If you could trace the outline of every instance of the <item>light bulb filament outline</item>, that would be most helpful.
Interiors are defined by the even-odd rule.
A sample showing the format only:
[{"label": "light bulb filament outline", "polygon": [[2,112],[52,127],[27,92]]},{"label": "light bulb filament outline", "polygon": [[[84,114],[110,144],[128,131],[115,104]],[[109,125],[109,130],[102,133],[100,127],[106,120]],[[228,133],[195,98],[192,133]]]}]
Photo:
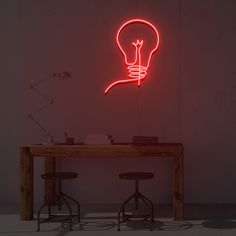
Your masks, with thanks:
[{"label": "light bulb filament outline", "polygon": [[[124,56],[127,67],[129,74],[129,79],[121,80],[116,81],[109,85],[105,90],[105,94],[107,94],[110,89],[115,86],[119,84],[123,84],[138,81],[138,88],[142,82],[140,81],[146,77],[148,68],[149,68],[150,62],[152,55],[157,49],[159,45],[159,34],[157,30],[154,25],[147,21],[142,19],[133,19],[124,23],[119,29],[116,36],[116,41],[118,45],[119,48]],[[128,25],[134,23],[142,23],[147,25],[151,27],[154,31],[156,35],[156,43],[155,47],[151,51],[147,60],[147,66],[142,66],[141,55],[141,49],[143,45],[143,40],[136,40],[138,41],[132,43],[135,47],[135,58],[133,63],[129,63],[125,52],[121,46],[119,40],[120,32]]]}]

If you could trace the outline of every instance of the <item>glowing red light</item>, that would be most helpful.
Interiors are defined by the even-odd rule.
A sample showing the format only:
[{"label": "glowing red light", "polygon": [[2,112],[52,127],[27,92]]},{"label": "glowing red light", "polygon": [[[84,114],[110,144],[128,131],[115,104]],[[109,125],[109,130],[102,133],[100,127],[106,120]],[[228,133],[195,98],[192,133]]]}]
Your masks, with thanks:
[{"label": "glowing red light", "polygon": [[[118,45],[119,48],[123,54],[125,59],[125,63],[127,67],[129,74],[129,79],[121,80],[116,81],[109,85],[105,90],[105,94],[107,94],[109,90],[113,87],[117,85],[122,84],[133,82],[137,82],[138,86],[140,86],[142,80],[146,77],[148,68],[149,68],[151,58],[153,53],[157,50],[159,43],[159,35],[157,30],[154,25],[147,21],[142,19],[133,19],[124,23],[119,29],[116,36],[116,41]],[[139,23],[144,24],[151,28],[154,32],[156,36],[156,43],[154,47],[150,52],[148,57],[147,60],[146,67],[142,62],[142,51],[141,51],[143,44],[143,40],[138,40],[137,38],[136,42],[132,42],[132,44],[135,48],[135,57],[134,62],[130,63],[128,62],[126,53],[122,47],[120,43],[119,38],[121,31],[127,26],[131,24],[136,24],[134,23],[141,24]]]}]

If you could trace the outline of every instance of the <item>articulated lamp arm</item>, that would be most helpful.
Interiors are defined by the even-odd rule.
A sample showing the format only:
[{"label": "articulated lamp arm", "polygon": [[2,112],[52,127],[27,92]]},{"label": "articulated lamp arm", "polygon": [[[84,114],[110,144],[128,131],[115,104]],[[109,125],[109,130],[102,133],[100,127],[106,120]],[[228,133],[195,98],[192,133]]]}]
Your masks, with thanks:
[{"label": "articulated lamp arm", "polygon": [[30,89],[33,91],[45,100],[46,102],[44,105],[32,112],[28,114],[28,118],[30,119],[46,134],[47,138],[47,143],[51,143],[50,144],[54,143],[53,137],[50,133],[35,117],[36,114],[39,113],[46,108],[51,105],[54,104],[54,100],[50,99],[48,96],[41,92],[41,90],[37,88],[40,84],[45,82],[49,80],[54,78],[65,79],[69,79],[71,78],[71,74],[69,72],[65,71],[66,72],[58,73],[54,73],[51,75],[34,83],[30,85]]}]

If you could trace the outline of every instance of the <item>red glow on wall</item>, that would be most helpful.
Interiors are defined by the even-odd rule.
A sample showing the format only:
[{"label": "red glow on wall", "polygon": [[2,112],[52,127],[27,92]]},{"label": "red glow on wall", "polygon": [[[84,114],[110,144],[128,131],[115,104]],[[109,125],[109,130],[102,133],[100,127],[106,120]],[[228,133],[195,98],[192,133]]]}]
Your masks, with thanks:
[{"label": "red glow on wall", "polygon": [[[124,23],[119,29],[116,36],[116,41],[119,48],[124,56],[126,66],[127,66],[128,71],[129,75],[129,79],[119,80],[112,83],[105,89],[105,94],[107,94],[109,90],[111,90],[114,86],[127,83],[136,82],[139,87],[140,85],[142,80],[146,77],[147,73],[153,53],[157,50],[159,43],[159,34],[155,26],[149,22],[145,20],[141,19],[133,19]],[[155,33],[155,44],[154,46],[149,53],[147,57],[145,65],[142,59],[142,48],[144,44],[144,40],[136,39],[136,41],[132,42],[133,47],[134,45],[135,51],[135,56],[134,61],[130,63],[127,58],[127,54],[124,49],[121,45],[120,40],[120,35],[123,30],[128,26],[132,24],[143,24],[149,28],[149,29]]]}]

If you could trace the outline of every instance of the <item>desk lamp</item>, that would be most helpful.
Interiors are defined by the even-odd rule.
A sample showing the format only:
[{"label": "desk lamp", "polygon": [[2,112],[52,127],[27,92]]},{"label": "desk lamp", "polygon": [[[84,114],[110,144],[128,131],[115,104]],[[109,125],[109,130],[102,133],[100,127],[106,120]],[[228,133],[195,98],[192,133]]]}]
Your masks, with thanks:
[{"label": "desk lamp", "polygon": [[54,73],[50,75],[45,78],[38,81],[33,84],[30,85],[30,89],[33,91],[45,100],[46,102],[45,104],[36,110],[28,114],[28,118],[32,120],[40,129],[44,131],[47,137],[47,143],[49,144],[53,144],[54,142],[53,137],[49,131],[35,118],[35,116],[38,112],[39,113],[47,107],[53,104],[54,104],[54,100],[48,97],[48,96],[41,92],[41,90],[37,87],[42,83],[52,79],[70,79],[72,78],[70,73],[66,71],[64,72],[58,73]]}]

